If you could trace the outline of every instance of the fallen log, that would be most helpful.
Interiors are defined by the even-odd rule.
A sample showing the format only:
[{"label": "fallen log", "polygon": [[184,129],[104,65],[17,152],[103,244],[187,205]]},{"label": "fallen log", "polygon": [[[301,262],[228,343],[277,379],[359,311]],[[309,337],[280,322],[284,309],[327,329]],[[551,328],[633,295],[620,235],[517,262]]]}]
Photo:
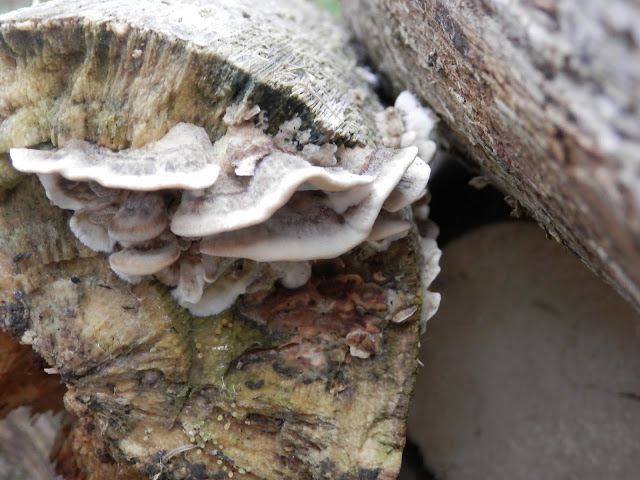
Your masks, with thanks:
[{"label": "fallen log", "polygon": [[66,479],[155,478],[392,479],[398,474],[405,439],[405,422],[416,369],[419,326],[436,310],[439,297],[423,289],[435,276],[439,254],[433,238],[420,238],[409,205],[423,196],[429,172],[426,162],[435,148],[425,134],[407,127],[406,107],[428,127],[433,121],[407,94],[397,107],[383,108],[339,25],[309,3],[169,0],[161,2],[83,1],[45,4],[0,18],[0,61],[5,79],[0,96],[0,305],[15,314],[5,317],[2,328],[39,353],[66,385],[65,408],[79,418],[63,434],[55,456]]},{"label": "fallen log", "polygon": [[640,172],[638,165],[640,146],[640,9],[637,3],[628,0],[572,2],[533,0],[513,2],[479,1],[342,0],[342,11],[389,91],[412,90],[439,114],[448,141],[465,152],[474,167],[522,206],[553,236],[626,297],[636,308],[640,308]]},{"label": "fallen log", "polygon": [[[193,475],[242,474],[247,478],[341,477],[394,478],[400,467],[409,399],[417,366],[418,321],[379,324],[371,315],[385,317],[388,308],[412,298],[420,288],[419,273],[415,266],[416,245],[410,237],[380,252],[370,247],[315,265],[313,278],[303,288],[292,291],[281,286],[241,298],[232,309],[214,317],[194,317],[174,302],[167,288],[148,280],[133,286],[114,276],[104,256],[82,246],[65,226],[68,214],[48,203],[35,177],[28,177],[13,190],[10,201],[0,203],[0,232],[3,239],[2,262],[24,247],[24,237],[35,241],[52,234],[50,248],[64,247],[69,257],[43,265],[39,253],[13,268],[13,274],[2,279],[22,292],[20,302],[4,287],[0,302],[11,308],[24,303],[23,313],[4,320],[3,328],[18,333],[21,340],[32,345],[70,388],[65,397],[65,408],[79,417],[58,457],[68,478],[103,479],[119,465],[128,465],[124,472],[182,478],[186,471]],[[343,339],[348,332],[361,330],[364,313],[368,329],[380,339],[379,353],[367,359],[353,357]],[[23,223],[24,235],[10,236]],[[25,221],[35,213],[40,221]]]},{"label": "fallen log", "polygon": [[633,478],[640,467],[640,407],[639,314],[614,291],[554,241],[549,241],[532,221],[512,221],[486,225],[464,234],[443,248],[442,273],[435,282],[445,299],[437,315],[430,321],[419,354],[424,366],[419,372],[408,424],[409,436],[420,448],[425,464],[436,478],[460,479],[489,478],[576,478],[594,480],[605,478]]}]

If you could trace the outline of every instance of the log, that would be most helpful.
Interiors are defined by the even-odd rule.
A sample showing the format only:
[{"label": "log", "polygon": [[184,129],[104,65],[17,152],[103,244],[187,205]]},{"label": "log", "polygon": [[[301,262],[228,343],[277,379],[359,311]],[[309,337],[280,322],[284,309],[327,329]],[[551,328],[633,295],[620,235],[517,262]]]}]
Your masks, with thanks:
[{"label": "log", "polygon": [[[55,453],[58,468],[68,480],[223,478],[272,479],[336,478],[381,480],[395,478],[400,468],[408,407],[416,370],[419,328],[437,307],[439,296],[425,290],[437,272],[439,253],[429,224],[413,225],[410,204],[424,195],[429,168],[417,152],[433,153],[434,145],[407,127],[399,109],[383,108],[348,42],[349,35],[328,15],[296,0],[274,2],[181,0],[124,2],[80,0],[45,4],[0,17],[0,61],[5,81],[0,96],[0,303],[6,312],[1,328],[37,351],[68,388],[64,407],[78,418],[65,429]],[[180,228],[220,228],[219,232],[177,233],[178,218],[185,220]],[[415,104],[426,125],[432,125],[427,112]],[[409,137],[420,140],[420,145],[401,145]]]},{"label": "log", "polygon": [[640,379],[639,372],[640,316],[625,300],[555,242],[548,240],[534,222],[515,220],[482,226],[459,237],[443,248],[442,273],[435,282],[446,301],[429,324],[419,352],[424,367],[419,372],[408,424],[409,436],[420,448],[425,463],[436,477],[457,480],[482,478],[561,479],[634,478],[640,467]]},{"label": "log", "polygon": [[542,227],[627,298],[636,308],[640,308],[640,176],[638,165],[640,146],[640,8],[636,2],[627,0],[572,2],[568,1],[522,0],[516,2],[478,1],[342,0],[342,11],[389,91],[412,90],[439,114],[447,140],[465,153],[482,174],[529,211]]},{"label": "log", "polygon": [[[233,308],[213,317],[194,317],[174,302],[167,288],[150,279],[132,287],[114,275],[105,257],[82,246],[66,227],[67,213],[49,204],[36,178],[31,175],[16,186],[9,201],[0,202],[0,238],[6,239],[0,260],[7,266],[26,237],[34,241],[50,236],[50,247],[58,258],[43,265],[40,253],[12,266],[13,276],[4,275],[1,302],[12,309],[24,303],[22,313],[5,320],[2,328],[15,332],[24,343],[28,342],[57,371],[70,390],[65,395],[65,408],[80,418],[67,434],[56,456],[67,479],[105,480],[116,471],[121,479],[162,474],[169,478],[239,474],[248,479],[310,478],[395,478],[400,467],[409,399],[417,366],[418,321],[377,325],[372,316],[368,322],[373,332],[382,326],[382,342],[378,354],[367,359],[352,357],[342,337],[363,321],[361,313],[383,317],[387,308],[417,294],[420,283],[415,263],[416,245],[411,237],[393,243],[385,252],[366,246],[338,259],[317,263],[311,281],[303,288],[294,291],[281,287],[242,297]],[[23,223],[24,235],[10,236]],[[12,294],[21,289],[20,302]]]}]

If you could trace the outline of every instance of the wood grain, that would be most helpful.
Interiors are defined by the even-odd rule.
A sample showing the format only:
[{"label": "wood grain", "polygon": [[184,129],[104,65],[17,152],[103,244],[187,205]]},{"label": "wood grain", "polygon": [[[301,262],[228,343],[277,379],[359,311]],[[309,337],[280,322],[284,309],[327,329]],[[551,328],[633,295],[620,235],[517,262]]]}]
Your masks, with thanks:
[{"label": "wood grain", "polygon": [[342,0],[343,13],[388,88],[396,92],[407,88],[415,92],[439,114],[448,142],[465,151],[473,165],[534,216],[541,226],[625,296],[636,308],[640,308],[640,94],[640,5],[630,0],[589,0],[584,2],[532,0],[504,1],[490,0],[474,1]]}]

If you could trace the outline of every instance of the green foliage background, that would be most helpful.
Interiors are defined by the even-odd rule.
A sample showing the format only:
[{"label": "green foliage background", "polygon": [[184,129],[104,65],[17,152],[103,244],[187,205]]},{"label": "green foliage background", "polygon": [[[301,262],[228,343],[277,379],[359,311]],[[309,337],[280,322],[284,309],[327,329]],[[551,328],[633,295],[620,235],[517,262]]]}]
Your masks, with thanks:
[{"label": "green foliage background", "polygon": [[338,14],[339,10],[338,1],[336,0],[314,0],[317,4],[321,6],[330,12],[335,15]]}]

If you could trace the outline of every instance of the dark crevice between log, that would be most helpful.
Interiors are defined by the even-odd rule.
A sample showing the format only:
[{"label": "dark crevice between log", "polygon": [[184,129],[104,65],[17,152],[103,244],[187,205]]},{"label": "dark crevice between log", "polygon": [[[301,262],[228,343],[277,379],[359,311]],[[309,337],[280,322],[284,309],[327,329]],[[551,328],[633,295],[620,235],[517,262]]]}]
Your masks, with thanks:
[{"label": "dark crevice between log", "polygon": [[403,452],[403,458],[402,465],[398,480],[436,480],[438,479],[425,463],[423,457],[418,448],[409,438]]},{"label": "dark crevice between log", "polygon": [[430,217],[440,228],[438,242],[441,247],[468,231],[485,224],[494,222],[510,220],[511,208],[504,199],[505,195],[494,187],[490,186],[480,189],[470,186],[469,182],[475,175],[462,164],[457,157],[448,156],[430,180],[430,191],[432,198],[430,204]]}]

